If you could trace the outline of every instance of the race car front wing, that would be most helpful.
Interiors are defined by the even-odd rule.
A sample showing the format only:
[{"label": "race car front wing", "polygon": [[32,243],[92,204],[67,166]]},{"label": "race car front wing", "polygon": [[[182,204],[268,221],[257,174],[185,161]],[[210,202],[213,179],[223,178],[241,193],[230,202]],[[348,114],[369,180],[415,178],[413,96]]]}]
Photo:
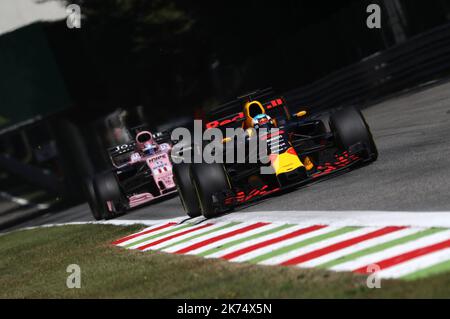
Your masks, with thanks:
[{"label": "race car front wing", "polygon": [[367,156],[368,148],[364,145],[360,143],[357,143],[348,150],[335,154],[333,160],[323,162],[316,166],[316,171],[306,178],[294,183],[282,186],[270,186],[266,184],[256,188],[236,188],[220,192],[213,194],[213,203],[216,209],[221,212],[229,210],[241,205],[245,205],[277,193],[287,190],[303,186],[312,182],[317,181],[325,177],[329,177],[348,170],[356,166],[364,163],[364,160]]}]

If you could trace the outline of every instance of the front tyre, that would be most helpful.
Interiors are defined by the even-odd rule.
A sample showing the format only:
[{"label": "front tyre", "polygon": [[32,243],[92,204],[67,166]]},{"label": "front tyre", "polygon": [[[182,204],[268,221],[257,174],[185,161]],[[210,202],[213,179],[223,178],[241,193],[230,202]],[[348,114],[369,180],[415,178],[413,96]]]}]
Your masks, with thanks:
[{"label": "front tyre", "polygon": [[[115,174],[112,172],[106,172],[96,176],[93,184],[98,203],[99,210],[102,214],[104,219],[109,219],[113,218],[122,213],[120,210],[116,212],[115,207],[115,203],[120,203],[122,199],[122,192],[121,190]],[[110,202],[113,211],[110,211],[108,208],[107,202]]]},{"label": "front tyre", "polygon": [[333,114],[330,118],[330,127],[334,135],[337,146],[343,150],[349,150],[351,146],[360,143],[364,145],[367,150],[365,160],[370,161],[375,161],[378,156],[378,151],[369,127],[361,112],[352,107],[348,107]]},{"label": "front tyre", "polygon": [[184,209],[190,218],[197,217],[201,215],[201,211],[194,185],[190,178],[190,165],[186,163],[182,163],[178,164],[173,164],[173,175],[175,183],[177,187],[179,196]]},{"label": "front tyre", "polygon": [[190,172],[192,181],[193,181],[201,211],[204,217],[209,218],[215,217],[224,212],[224,209],[217,205],[215,194],[221,192],[226,191],[231,189],[231,184],[224,166],[222,164],[214,163],[211,164],[203,163],[192,164]]},{"label": "front tyre", "polygon": [[104,217],[104,209],[101,209],[94,189],[94,183],[92,179],[88,178],[85,182],[85,190],[86,198],[92,214],[95,219],[98,220],[102,220]]}]

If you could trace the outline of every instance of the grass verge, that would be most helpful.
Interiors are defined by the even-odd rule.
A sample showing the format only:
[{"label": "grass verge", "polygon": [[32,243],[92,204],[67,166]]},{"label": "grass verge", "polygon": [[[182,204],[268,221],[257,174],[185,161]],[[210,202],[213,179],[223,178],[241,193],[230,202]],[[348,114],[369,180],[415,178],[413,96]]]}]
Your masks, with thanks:
[{"label": "grass verge", "polygon": [[[156,252],[141,252],[119,248],[111,245],[112,241],[138,230],[139,226],[123,227],[108,225],[74,225],[18,231],[0,236],[0,298],[414,298],[450,298],[450,275],[444,274],[414,281],[382,280],[380,289],[369,289],[366,285],[366,277],[345,273],[339,273],[313,269],[300,269],[292,267],[264,266],[231,263],[214,259],[205,259],[194,256],[180,256]],[[66,284],[67,274],[66,269],[69,264],[78,264],[81,268],[81,289],[67,289]]]}]

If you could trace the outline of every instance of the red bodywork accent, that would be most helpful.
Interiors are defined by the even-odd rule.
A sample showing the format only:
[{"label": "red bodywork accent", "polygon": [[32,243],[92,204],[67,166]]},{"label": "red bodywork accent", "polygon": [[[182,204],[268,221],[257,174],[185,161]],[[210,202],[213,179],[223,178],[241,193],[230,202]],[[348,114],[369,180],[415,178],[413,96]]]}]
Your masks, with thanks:
[{"label": "red bodywork accent", "polygon": [[235,122],[241,119],[244,119],[244,114],[245,113],[241,112],[229,119],[227,119],[220,121],[213,121],[206,124],[206,128],[214,128],[222,126],[224,126],[230,123]]},{"label": "red bodywork accent", "polygon": [[317,178],[321,176],[329,174],[336,170],[343,168],[347,166],[360,158],[356,155],[349,155],[347,151],[344,151],[343,153],[335,156],[335,160],[333,163],[327,162],[322,165],[317,166],[318,171],[320,171],[313,175],[313,178]]},{"label": "red bodywork accent", "polygon": [[[223,204],[227,206],[242,204],[250,201],[258,197],[262,197],[277,192],[281,189],[280,186],[269,190],[269,185],[265,185],[259,188],[244,190],[239,189],[236,193],[225,198]],[[342,169],[348,166],[360,158],[356,155],[349,155],[347,151],[339,154],[335,155],[335,161],[331,163],[332,162],[327,162],[321,165],[316,166],[317,172],[311,175],[310,178],[318,178],[332,173],[337,170]],[[272,161],[276,160],[277,155],[272,153],[268,158]],[[296,154],[295,148],[291,148],[287,151],[292,154]]]},{"label": "red bodywork accent", "polygon": [[282,105],[283,103],[282,99],[275,99],[277,100],[273,100],[268,103],[265,107],[268,109]]},{"label": "red bodywork accent", "polygon": [[[242,119],[245,117],[243,112],[241,112],[228,119],[211,121],[206,124],[206,128],[214,128],[224,126]],[[282,99],[275,99],[277,100],[272,100],[267,103],[263,105],[266,110],[269,110],[275,107],[281,106],[283,103]]]},{"label": "red bodywork accent", "polygon": [[226,206],[227,205],[239,204],[247,202],[253,199],[257,196],[263,196],[268,195],[277,191],[281,189],[279,188],[269,189],[269,185],[265,185],[260,188],[251,190],[247,193],[243,191],[240,191],[234,196],[227,197],[224,202]]},{"label": "red bodywork accent", "polygon": [[286,152],[293,155],[297,155],[297,153],[293,147],[290,147]]}]

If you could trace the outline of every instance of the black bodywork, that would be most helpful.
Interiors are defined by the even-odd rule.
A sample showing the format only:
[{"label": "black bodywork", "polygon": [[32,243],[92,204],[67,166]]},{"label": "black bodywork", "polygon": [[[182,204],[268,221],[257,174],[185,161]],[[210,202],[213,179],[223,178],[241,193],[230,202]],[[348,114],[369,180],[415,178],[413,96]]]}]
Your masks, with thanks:
[{"label": "black bodywork", "polygon": [[[336,133],[330,123],[330,119],[339,109],[313,114],[309,108],[300,108],[296,110],[290,110],[285,100],[281,97],[273,98],[271,90],[264,90],[246,95],[233,102],[218,108],[212,114],[213,116],[240,108],[246,100],[259,100],[266,108],[266,113],[276,120],[283,139],[287,140],[297,153],[299,158],[303,160],[307,156],[314,162],[314,168],[304,174],[294,171],[283,175],[283,180],[272,175],[260,175],[261,164],[250,163],[236,164],[224,164],[232,185],[231,189],[224,190],[213,194],[213,199],[218,211],[223,211],[238,205],[251,202],[272,194],[291,188],[298,187],[332,174],[336,174],[354,167],[375,160],[376,156],[366,143],[356,143],[347,147],[343,147],[336,138]],[[231,113],[231,115],[223,116],[214,122],[225,123],[221,128],[232,127],[240,127],[245,119],[237,115],[240,113]],[[307,112],[305,116],[297,117],[296,112],[304,110]],[[275,105],[274,101],[282,101],[282,103],[270,108],[266,107]],[[226,123],[227,119],[233,119],[232,123]],[[259,177],[251,182],[253,176]]]}]

